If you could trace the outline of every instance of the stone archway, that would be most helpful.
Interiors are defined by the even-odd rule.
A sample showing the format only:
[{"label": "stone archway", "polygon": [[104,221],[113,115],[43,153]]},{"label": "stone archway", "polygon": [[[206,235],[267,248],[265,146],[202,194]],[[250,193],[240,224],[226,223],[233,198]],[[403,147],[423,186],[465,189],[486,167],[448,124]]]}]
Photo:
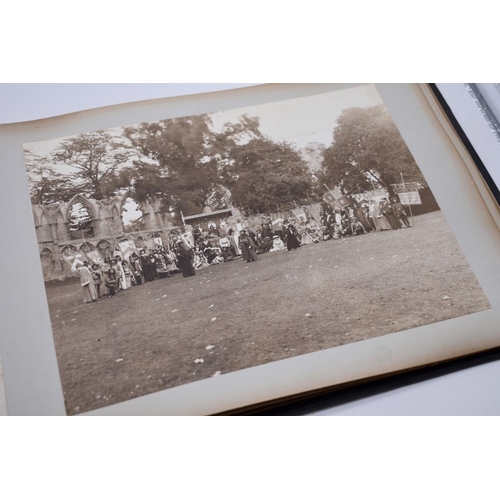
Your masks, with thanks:
[{"label": "stone archway", "polygon": [[137,202],[134,197],[133,193],[130,191],[123,195],[120,201],[120,220],[124,233],[128,233],[144,231],[146,228],[145,218],[146,214],[143,205]]},{"label": "stone archway", "polygon": [[95,223],[97,219],[97,210],[91,201],[81,195],[75,195],[68,204],[66,210],[66,218],[70,239],[76,240],[94,237],[97,233]]},{"label": "stone archway", "polygon": [[112,258],[113,256],[112,246],[110,242],[106,240],[101,240],[97,245],[97,247],[101,254],[104,260],[108,258]]},{"label": "stone archway", "polygon": [[40,258],[42,267],[44,281],[48,281],[55,278],[56,271],[55,266],[55,260],[53,252],[48,248],[44,248],[40,254]]}]

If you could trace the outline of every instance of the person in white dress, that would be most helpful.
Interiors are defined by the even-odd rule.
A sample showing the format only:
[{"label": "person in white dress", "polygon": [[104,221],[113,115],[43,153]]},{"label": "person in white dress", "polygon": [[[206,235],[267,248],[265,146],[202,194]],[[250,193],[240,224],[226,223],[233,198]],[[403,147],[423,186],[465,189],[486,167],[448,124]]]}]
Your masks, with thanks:
[{"label": "person in white dress", "polygon": [[284,244],[282,240],[280,239],[278,235],[275,235],[273,238],[273,246],[270,250],[270,252],[274,252],[284,250],[286,249]]}]

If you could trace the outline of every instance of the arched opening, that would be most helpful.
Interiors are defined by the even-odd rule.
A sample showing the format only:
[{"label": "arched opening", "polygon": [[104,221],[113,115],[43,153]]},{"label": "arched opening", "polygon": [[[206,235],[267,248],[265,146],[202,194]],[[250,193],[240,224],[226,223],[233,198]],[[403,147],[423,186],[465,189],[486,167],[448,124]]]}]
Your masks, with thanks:
[{"label": "arched opening", "polygon": [[132,197],[128,196],[125,200],[122,206],[121,218],[123,225],[123,229],[125,233],[135,232],[139,232],[144,230],[145,223],[144,222],[143,213],[139,205]]},{"label": "arched opening", "polygon": [[75,257],[78,253],[78,250],[76,246],[69,244],[63,247],[60,252],[61,254],[61,259],[63,271],[64,276],[70,276],[74,275],[74,271],[72,267]]},{"label": "arched opening", "polygon": [[80,250],[84,252],[90,252],[94,250],[95,250],[95,246],[92,244],[88,242],[84,242],[80,247]]},{"label": "arched opening", "polygon": [[41,253],[40,256],[42,268],[44,279],[46,281],[53,279],[55,272],[55,260],[52,252],[49,248],[44,248]]},{"label": "arched opening", "polygon": [[75,201],[69,208],[68,228],[70,235],[70,239],[75,240],[79,239],[92,238],[94,235],[93,219],[87,207],[80,201]]},{"label": "arched opening", "polygon": [[105,240],[101,240],[97,245],[97,247],[99,250],[102,256],[103,260],[105,260],[109,258],[112,258],[112,253],[111,244],[110,242]]}]

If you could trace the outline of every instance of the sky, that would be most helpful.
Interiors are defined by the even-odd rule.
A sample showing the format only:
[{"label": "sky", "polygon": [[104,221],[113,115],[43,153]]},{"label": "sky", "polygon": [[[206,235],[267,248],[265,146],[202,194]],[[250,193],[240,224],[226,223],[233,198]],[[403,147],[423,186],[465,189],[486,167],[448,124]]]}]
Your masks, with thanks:
[{"label": "sky", "polygon": [[[260,131],[275,141],[286,141],[295,143],[299,149],[311,142],[318,142],[327,146],[331,144],[333,132],[337,119],[343,110],[352,107],[366,107],[384,104],[374,85],[366,84],[337,91],[242,108],[237,108],[211,114],[214,131],[220,131],[223,125],[228,122],[237,122],[240,116],[246,114],[252,117],[258,116],[260,120]],[[38,155],[45,156],[54,151],[65,137],[41,142],[25,144],[25,148]],[[133,205],[126,203],[124,207],[129,209],[123,216],[124,223],[136,219],[140,214]],[[124,128],[121,127],[107,130],[113,135],[120,136]],[[56,170],[62,173],[69,173],[73,169],[57,165]]]},{"label": "sky", "polygon": [[[374,85],[367,84],[341,90],[300,98],[241,108],[210,114],[215,131],[220,131],[224,123],[237,121],[241,115],[246,114],[260,117],[260,130],[272,139],[279,141],[285,140],[296,143],[299,149],[310,142],[319,142],[329,146],[332,139],[332,133],[338,117],[343,110],[352,107],[364,107],[384,104]],[[66,138],[59,138],[40,142],[25,144],[26,148],[36,154],[43,155],[50,154]],[[112,134],[119,136],[124,128],[115,128],[107,130]]]},{"label": "sky", "polygon": [[336,120],[343,110],[352,107],[365,107],[384,104],[374,85],[363,85],[342,90],[295,99],[280,101],[268,104],[235,109],[210,115],[216,130],[220,129],[224,123],[238,120],[241,115],[258,116],[260,120],[260,130],[274,140],[294,142],[300,149],[311,142],[319,142],[328,146],[332,141],[333,130],[336,124]]}]

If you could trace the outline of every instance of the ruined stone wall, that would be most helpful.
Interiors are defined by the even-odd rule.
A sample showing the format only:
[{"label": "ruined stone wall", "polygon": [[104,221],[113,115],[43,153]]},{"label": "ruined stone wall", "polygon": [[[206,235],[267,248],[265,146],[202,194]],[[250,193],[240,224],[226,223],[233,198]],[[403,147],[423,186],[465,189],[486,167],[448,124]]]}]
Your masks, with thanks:
[{"label": "ruined stone wall", "polygon": [[[154,238],[161,237],[164,243],[168,242],[170,238],[170,233],[175,227],[169,214],[161,213],[159,200],[152,199],[140,204],[140,208],[143,213],[144,229],[136,232],[125,232],[121,218],[124,204],[130,193],[125,194],[110,199],[102,200],[87,199],[79,194],[68,202],[50,205],[33,205],[33,215],[44,277],[45,281],[61,280],[75,275],[62,256],[65,251],[73,252],[81,250],[91,252],[97,249],[104,256],[113,253],[120,241],[133,240],[138,247],[154,247]],[[76,203],[80,203],[85,206],[92,219],[94,235],[83,239],[75,239],[71,237],[69,226],[72,206]]]}]

